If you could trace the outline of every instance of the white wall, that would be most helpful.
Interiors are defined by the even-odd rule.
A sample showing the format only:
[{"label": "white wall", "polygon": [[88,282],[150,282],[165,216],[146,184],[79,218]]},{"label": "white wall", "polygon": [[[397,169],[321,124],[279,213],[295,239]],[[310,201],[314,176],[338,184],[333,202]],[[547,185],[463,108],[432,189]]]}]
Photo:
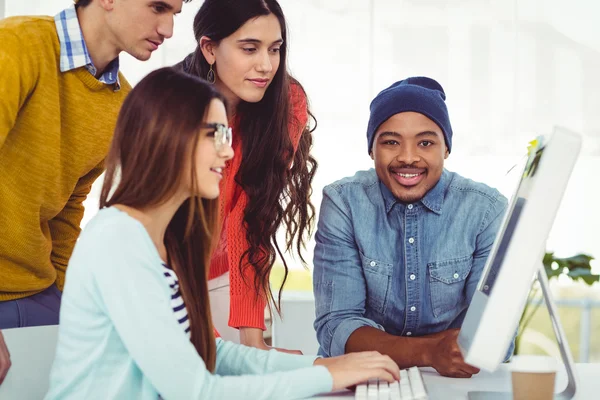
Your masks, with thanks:
[{"label": "white wall", "polygon": [[[453,150],[446,167],[469,177],[503,188],[508,187],[505,173],[522,155],[528,142],[533,136],[550,132],[554,124],[563,125],[581,133],[584,138],[584,147],[547,246],[562,255],[584,251],[600,257],[600,208],[596,206],[600,197],[600,88],[600,26],[597,22],[600,11],[600,3],[594,0],[514,0],[280,0],[288,19],[290,34],[290,66],[307,90],[320,126],[315,133],[314,153],[321,164],[315,182],[315,204],[320,202],[322,186],[361,168],[370,168],[371,161],[366,152],[365,137],[369,102],[377,92],[395,81],[411,75],[428,75],[440,81],[446,90],[454,131]],[[123,56],[122,68],[133,84],[154,68],[179,62],[195,46],[191,23],[201,1],[183,5],[183,14],[177,17],[174,36],[145,64]],[[6,15],[46,13],[55,14],[71,0],[6,0]],[[86,221],[94,214],[97,200],[91,196]]]},{"label": "white wall", "polygon": [[579,0],[569,3],[556,1],[524,0],[510,2],[501,0],[371,0],[314,0],[310,1],[282,0],[290,25],[292,35],[291,66],[307,89],[319,121],[316,137],[315,154],[320,162],[316,189],[359,168],[370,168],[371,161],[366,152],[365,137],[369,102],[377,92],[395,81],[411,75],[429,75],[439,80],[446,89],[454,133],[453,150],[446,167],[472,178],[503,188],[507,187],[505,173],[523,154],[527,143],[533,136],[550,132],[554,124],[563,125],[584,134],[584,147],[547,246],[564,255],[584,251],[600,257],[600,210],[595,205],[600,196],[600,186],[596,177],[600,170],[600,79],[597,73],[600,66],[600,28],[595,21],[600,14],[600,4],[592,0]]}]

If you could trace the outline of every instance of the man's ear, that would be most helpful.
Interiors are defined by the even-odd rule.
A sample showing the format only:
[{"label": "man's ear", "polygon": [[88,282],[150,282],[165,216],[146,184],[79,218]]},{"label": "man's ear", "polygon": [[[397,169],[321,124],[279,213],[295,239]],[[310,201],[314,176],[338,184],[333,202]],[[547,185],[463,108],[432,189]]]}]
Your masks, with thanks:
[{"label": "man's ear", "polygon": [[111,11],[115,8],[114,7],[115,0],[99,0],[98,2],[103,9],[107,11]]},{"label": "man's ear", "polygon": [[447,159],[450,153],[447,146],[446,145],[446,149],[444,159]]},{"label": "man's ear", "polygon": [[372,149],[369,153],[370,156],[373,161],[374,161],[374,155]]},{"label": "man's ear", "polygon": [[207,62],[211,65],[216,62],[216,58],[214,52],[216,46],[215,42],[206,36],[202,36],[198,43],[201,51],[203,55]]}]

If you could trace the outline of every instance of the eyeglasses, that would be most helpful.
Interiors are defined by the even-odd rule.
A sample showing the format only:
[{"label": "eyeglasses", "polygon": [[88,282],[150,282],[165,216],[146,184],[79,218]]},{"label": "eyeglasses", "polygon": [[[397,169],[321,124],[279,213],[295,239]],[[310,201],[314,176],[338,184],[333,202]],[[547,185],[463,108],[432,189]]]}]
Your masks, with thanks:
[{"label": "eyeglasses", "polygon": [[223,124],[219,123],[212,123],[208,124],[204,124],[203,127],[208,128],[214,129],[214,138],[215,148],[217,152],[222,151],[224,146],[227,145],[231,147],[232,143],[232,131],[231,127],[227,127]]}]

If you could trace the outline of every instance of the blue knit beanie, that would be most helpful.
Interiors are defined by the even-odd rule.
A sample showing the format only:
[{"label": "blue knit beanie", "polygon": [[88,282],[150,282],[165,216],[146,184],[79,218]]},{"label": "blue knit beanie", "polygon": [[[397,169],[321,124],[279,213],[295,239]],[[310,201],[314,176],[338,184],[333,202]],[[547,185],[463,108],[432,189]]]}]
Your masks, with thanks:
[{"label": "blue knit beanie", "polygon": [[436,81],[427,77],[410,77],[393,84],[379,93],[370,104],[370,117],[367,130],[368,152],[371,153],[375,134],[380,125],[395,114],[410,111],[423,114],[436,123],[442,130],[447,148],[451,152],[452,138],[452,130],[445,101],[446,97],[442,86]]}]

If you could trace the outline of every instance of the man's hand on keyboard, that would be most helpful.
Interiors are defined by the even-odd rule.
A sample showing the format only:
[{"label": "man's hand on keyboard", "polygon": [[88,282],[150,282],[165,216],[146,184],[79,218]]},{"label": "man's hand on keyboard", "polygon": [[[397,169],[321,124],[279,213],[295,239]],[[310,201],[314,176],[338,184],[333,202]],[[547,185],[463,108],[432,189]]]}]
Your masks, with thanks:
[{"label": "man's hand on keyboard", "polygon": [[2,383],[11,365],[10,356],[8,349],[6,345],[1,330],[0,332],[0,384]]},{"label": "man's hand on keyboard", "polygon": [[315,361],[313,365],[323,365],[328,369],[333,378],[333,390],[338,390],[346,388],[374,379],[390,382],[398,381],[400,378],[400,371],[396,363],[389,357],[376,352],[364,352],[352,353],[341,356],[329,358],[320,358]]},{"label": "man's hand on keyboard", "polygon": [[449,377],[464,378],[469,378],[473,375],[478,373],[479,369],[470,365],[465,362],[457,342],[457,337],[460,331],[459,329],[451,329],[431,335],[430,337],[436,339],[435,345],[431,346],[429,356],[431,361],[431,365],[440,375]]}]

